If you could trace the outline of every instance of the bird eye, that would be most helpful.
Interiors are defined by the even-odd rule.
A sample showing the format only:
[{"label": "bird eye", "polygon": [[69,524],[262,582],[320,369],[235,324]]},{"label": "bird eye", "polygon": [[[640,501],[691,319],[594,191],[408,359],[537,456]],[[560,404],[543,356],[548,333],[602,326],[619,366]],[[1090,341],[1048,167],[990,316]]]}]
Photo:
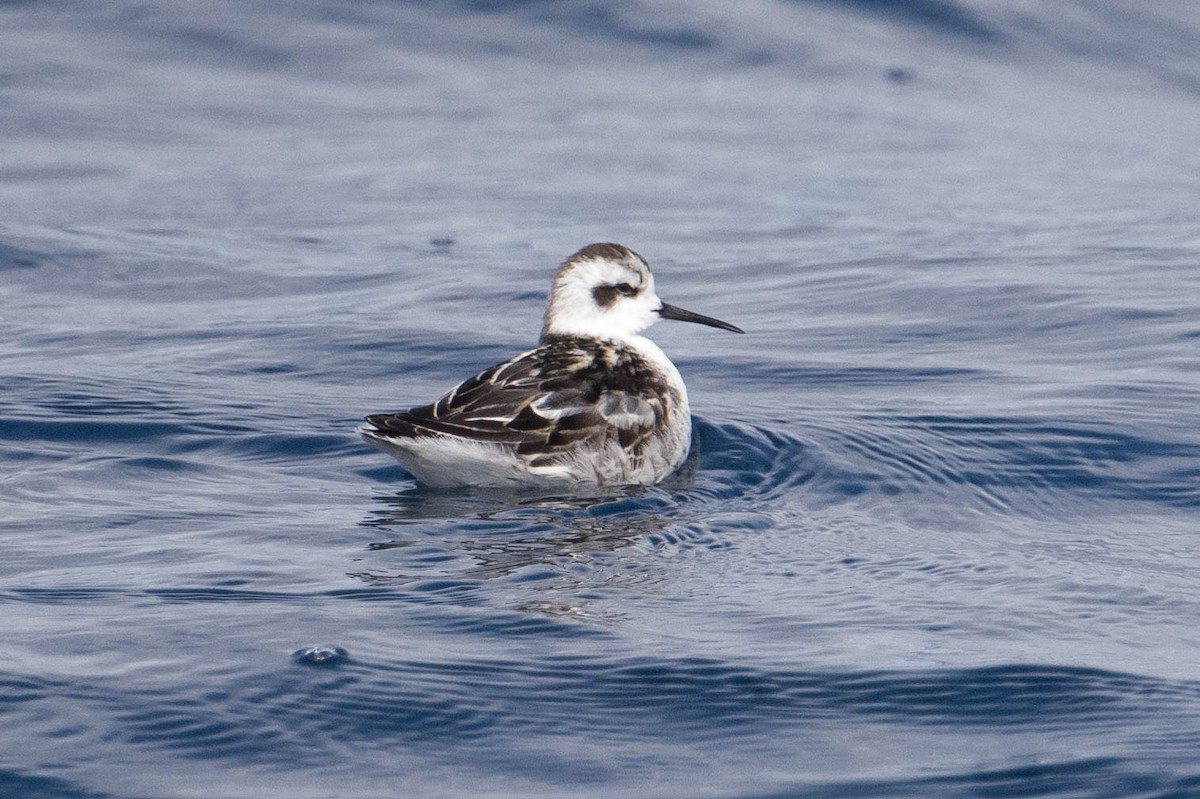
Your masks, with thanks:
[{"label": "bird eye", "polygon": [[627,283],[620,283],[613,287],[621,296],[630,297],[637,294],[637,289]]}]

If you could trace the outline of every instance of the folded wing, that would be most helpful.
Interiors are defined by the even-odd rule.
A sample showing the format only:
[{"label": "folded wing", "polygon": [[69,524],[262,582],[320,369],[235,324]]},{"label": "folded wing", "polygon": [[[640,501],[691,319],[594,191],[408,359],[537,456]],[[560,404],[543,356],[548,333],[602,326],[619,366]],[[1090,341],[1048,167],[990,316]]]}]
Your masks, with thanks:
[{"label": "folded wing", "polygon": [[366,417],[380,436],[403,438],[446,435],[511,446],[518,456],[543,462],[583,444],[601,447],[613,443],[636,456],[668,411],[666,382],[637,352],[627,349],[586,347],[570,338],[554,340],[466,380],[433,404],[396,414],[379,414]]}]

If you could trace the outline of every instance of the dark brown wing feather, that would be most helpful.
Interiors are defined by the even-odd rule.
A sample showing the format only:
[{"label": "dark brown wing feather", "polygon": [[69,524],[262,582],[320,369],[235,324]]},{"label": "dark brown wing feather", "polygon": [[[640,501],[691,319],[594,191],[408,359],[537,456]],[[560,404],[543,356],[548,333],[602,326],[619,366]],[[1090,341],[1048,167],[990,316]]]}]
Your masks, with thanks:
[{"label": "dark brown wing feather", "polygon": [[511,445],[517,453],[537,461],[563,452],[590,440],[600,444],[613,440],[636,455],[669,411],[668,384],[637,351],[606,342],[602,344],[568,337],[550,339],[536,349],[487,370],[461,383],[435,403],[400,413],[368,415],[367,420],[381,435],[401,438],[445,434]]}]

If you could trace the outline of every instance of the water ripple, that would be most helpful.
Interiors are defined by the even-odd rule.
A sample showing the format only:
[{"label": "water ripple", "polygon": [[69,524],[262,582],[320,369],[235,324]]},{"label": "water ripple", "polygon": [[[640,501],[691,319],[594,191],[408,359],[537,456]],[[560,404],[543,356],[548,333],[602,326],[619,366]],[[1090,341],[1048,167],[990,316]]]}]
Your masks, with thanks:
[{"label": "water ripple", "polygon": [[758,667],[700,658],[673,659],[618,656],[605,661],[566,655],[523,661],[477,659],[375,661],[354,658],[341,661],[337,670],[307,669],[238,680],[216,695],[187,693],[185,687],[133,689],[97,682],[65,683],[37,677],[4,677],[5,702],[14,708],[46,704],[52,696],[68,694],[120,722],[112,732],[136,747],[238,762],[283,762],[296,757],[331,762],[348,746],[386,751],[395,745],[431,749],[451,740],[458,746],[494,746],[513,739],[582,734],[632,743],[667,738],[680,743],[736,739],[739,749],[812,725],[888,725],[908,729],[986,730],[991,734],[1036,731],[1043,736],[1089,733],[1096,748],[1120,748],[1130,735],[1154,736],[1158,751],[1186,761],[1200,744],[1200,683],[1167,681],[1100,670],[1028,665],[919,672],[822,673]]},{"label": "water ripple", "polygon": [[801,492],[820,505],[837,498],[860,498],[865,494],[939,496],[948,504],[959,503],[994,512],[1060,512],[1078,502],[1125,501],[1192,509],[1200,504],[1200,444],[1141,436],[1105,424],[1034,418],[866,414],[836,419],[836,427],[820,426],[808,421],[796,426],[803,438],[761,426],[700,423],[703,468],[695,493],[713,500],[735,498],[771,499],[782,494]]}]

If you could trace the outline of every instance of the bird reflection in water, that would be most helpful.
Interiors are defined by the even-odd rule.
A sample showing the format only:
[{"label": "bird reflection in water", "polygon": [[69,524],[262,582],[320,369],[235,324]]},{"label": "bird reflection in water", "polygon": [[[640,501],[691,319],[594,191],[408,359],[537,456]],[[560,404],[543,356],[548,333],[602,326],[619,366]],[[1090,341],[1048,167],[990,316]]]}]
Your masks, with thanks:
[{"label": "bird reflection in water", "polygon": [[605,489],[604,495],[518,497],[510,493],[413,491],[375,497],[381,506],[360,524],[386,535],[367,545],[360,561],[365,567],[348,575],[374,587],[393,589],[421,604],[489,604],[497,599],[513,608],[535,614],[594,620],[598,614],[589,609],[604,595],[635,586],[643,588],[663,581],[663,563],[647,555],[688,536],[681,526],[681,503],[670,487],[625,486]]}]

